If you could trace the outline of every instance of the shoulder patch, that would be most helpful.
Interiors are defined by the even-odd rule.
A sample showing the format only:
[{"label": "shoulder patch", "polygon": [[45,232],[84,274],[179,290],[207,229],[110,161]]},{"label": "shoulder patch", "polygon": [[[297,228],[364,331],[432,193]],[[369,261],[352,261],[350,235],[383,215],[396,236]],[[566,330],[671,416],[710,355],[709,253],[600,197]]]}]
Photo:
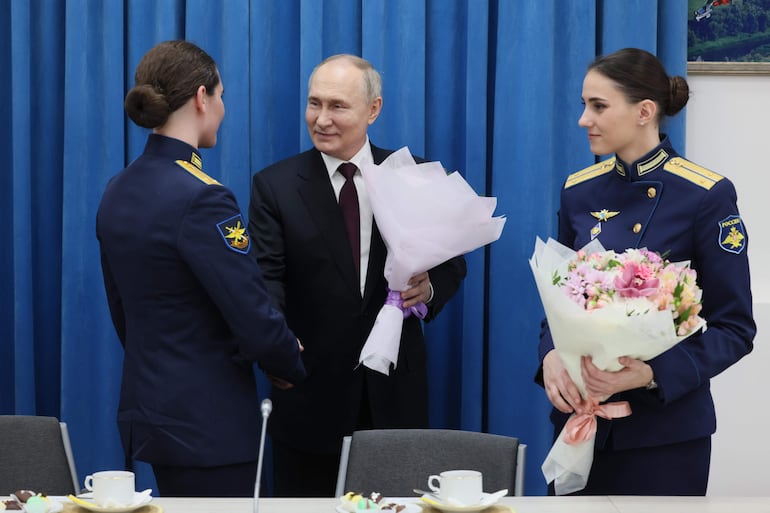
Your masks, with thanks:
[{"label": "shoulder patch", "polygon": [[240,214],[234,216],[216,224],[216,227],[228,248],[239,253],[247,254],[250,246],[250,238],[247,232],[246,226]]},{"label": "shoulder patch", "polygon": [[692,162],[680,157],[675,157],[668,161],[664,166],[664,170],[680,177],[703,188],[708,190],[712,187],[719,181],[723,179],[723,176],[709,170]]},{"label": "shoulder patch", "polygon": [[740,254],[745,248],[747,240],[745,229],[742,223],[740,216],[736,215],[731,215],[718,222],[719,228],[718,244],[724,250],[731,253]]},{"label": "shoulder patch", "polygon": [[609,172],[613,170],[615,166],[616,158],[613,157],[588,167],[573,174],[569,175],[565,183],[564,188],[566,189],[578,184]]},{"label": "shoulder patch", "polygon": [[222,184],[208,175],[188,161],[180,160],[176,160],[175,163],[194,176],[200,180],[208,185],[220,185]]}]

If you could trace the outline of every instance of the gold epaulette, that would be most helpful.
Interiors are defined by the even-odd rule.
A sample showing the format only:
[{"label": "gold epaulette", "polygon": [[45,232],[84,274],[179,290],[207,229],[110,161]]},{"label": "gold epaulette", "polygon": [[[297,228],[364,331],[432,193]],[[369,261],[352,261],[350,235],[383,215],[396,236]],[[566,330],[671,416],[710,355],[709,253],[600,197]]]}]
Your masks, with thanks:
[{"label": "gold epaulette", "polygon": [[176,160],[175,163],[194,176],[203,182],[209,185],[222,185],[218,181],[214,179],[205,173],[200,169],[191,163],[187,161],[181,160]]},{"label": "gold epaulette", "polygon": [[573,186],[601,175],[605,174],[613,170],[615,166],[616,159],[613,157],[588,167],[582,170],[568,176],[564,188],[569,188]]},{"label": "gold epaulette", "polygon": [[680,157],[673,158],[664,165],[664,170],[687,180],[707,190],[714,186],[717,182],[723,179],[724,177],[692,162]]}]

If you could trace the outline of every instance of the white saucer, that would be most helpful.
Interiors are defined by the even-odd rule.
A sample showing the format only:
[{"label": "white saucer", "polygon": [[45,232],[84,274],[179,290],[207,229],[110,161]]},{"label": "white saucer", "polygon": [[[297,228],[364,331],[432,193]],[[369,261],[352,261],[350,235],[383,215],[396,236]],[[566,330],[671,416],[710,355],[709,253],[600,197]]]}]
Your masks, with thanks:
[{"label": "white saucer", "polygon": [[462,506],[452,505],[436,499],[434,496],[425,495],[421,497],[424,503],[429,505],[433,508],[446,512],[455,513],[471,513],[480,512],[495,505],[498,501],[501,495],[505,495],[508,490],[502,490],[499,492],[491,493],[482,493],[482,499],[480,503],[472,505]]},{"label": "white saucer", "polygon": [[152,495],[147,495],[141,492],[135,492],[134,497],[134,504],[123,506],[100,506],[84,499],[74,503],[80,507],[98,513],[123,513],[133,511],[149,504],[152,499]]}]

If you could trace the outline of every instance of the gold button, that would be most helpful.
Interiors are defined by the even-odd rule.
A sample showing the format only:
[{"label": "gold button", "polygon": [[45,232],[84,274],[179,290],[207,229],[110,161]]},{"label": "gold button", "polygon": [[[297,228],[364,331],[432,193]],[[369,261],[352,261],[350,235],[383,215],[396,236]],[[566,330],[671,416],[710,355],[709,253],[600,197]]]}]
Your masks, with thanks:
[{"label": "gold button", "polygon": [[635,233],[639,233],[641,230],[642,226],[640,223],[636,223],[633,227],[633,232]]},{"label": "gold button", "polygon": [[654,187],[650,187],[647,191],[647,194],[650,199],[655,198],[656,194],[656,190]]}]

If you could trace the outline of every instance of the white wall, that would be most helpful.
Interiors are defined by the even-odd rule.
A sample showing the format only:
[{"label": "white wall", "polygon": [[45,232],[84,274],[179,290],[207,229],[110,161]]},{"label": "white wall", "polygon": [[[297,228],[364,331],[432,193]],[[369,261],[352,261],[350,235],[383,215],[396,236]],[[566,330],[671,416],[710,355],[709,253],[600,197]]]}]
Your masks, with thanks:
[{"label": "white wall", "polygon": [[713,439],[712,463],[708,495],[717,496],[742,495],[767,496],[770,489],[770,474],[765,468],[770,462],[770,445],[766,442],[770,429],[770,410],[767,399],[770,392],[770,171],[770,76],[689,75],[691,95],[686,114],[687,120],[686,157],[730,178],[737,187],[739,208],[749,235],[749,252],[755,315],[758,331],[753,352],[712,381],[712,389],[717,410],[717,431]]}]

